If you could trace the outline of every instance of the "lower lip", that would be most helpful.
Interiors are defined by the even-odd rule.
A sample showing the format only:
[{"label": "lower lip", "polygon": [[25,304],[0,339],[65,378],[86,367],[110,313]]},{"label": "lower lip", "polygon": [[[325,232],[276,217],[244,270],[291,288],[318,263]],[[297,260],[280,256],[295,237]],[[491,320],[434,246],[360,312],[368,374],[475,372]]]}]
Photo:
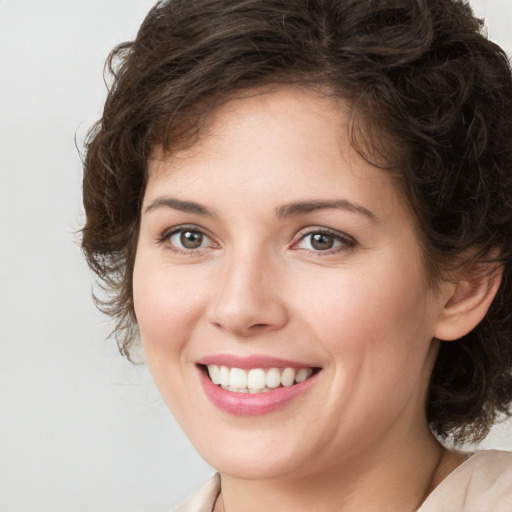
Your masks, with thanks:
[{"label": "lower lip", "polygon": [[199,370],[201,383],[208,399],[220,410],[227,413],[240,416],[252,416],[266,414],[275,411],[303,393],[313,386],[317,379],[318,373],[300,383],[287,387],[279,387],[269,391],[255,394],[230,392],[213,383],[204,373],[200,368]]}]

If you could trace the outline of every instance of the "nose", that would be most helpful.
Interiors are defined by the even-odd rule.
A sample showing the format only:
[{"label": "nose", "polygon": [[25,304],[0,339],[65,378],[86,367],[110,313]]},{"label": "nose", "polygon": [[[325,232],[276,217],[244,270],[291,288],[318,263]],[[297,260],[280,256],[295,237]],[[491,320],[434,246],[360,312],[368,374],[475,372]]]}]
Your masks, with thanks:
[{"label": "nose", "polygon": [[288,312],[284,295],[279,285],[279,266],[260,254],[240,254],[224,260],[222,269],[219,275],[217,288],[208,308],[207,314],[209,321],[217,327],[238,337],[246,338],[259,334],[280,329],[288,322]]}]

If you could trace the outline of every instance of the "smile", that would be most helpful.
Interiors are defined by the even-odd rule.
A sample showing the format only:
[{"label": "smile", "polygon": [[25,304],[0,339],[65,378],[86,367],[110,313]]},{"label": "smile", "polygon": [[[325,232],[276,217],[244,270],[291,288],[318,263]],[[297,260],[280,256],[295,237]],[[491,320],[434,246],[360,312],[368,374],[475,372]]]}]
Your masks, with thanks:
[{"label": "smile", "polygon": [[307,394],[319,379],[322,368],[311,366],[291,361],[260,356],[240,357],[225,354],[205,358],[197,362],[198,375],[206,396],[213,405],[224,413],[239,416],[253,416],[271,413],[284,407],[289,402]]},{"label": "smile", "polygon": [[247,369],[210,364],[206,366],[208,374],[213,384],[220,386],[225,390],[237,393],[246,393],[253,394],[267,392],[280,387],[288,387],[303,382],[313,375],[314,368],[301,368],[297,369],[288,367],[284,368],[273,367],[269,368],[257,368]]}]

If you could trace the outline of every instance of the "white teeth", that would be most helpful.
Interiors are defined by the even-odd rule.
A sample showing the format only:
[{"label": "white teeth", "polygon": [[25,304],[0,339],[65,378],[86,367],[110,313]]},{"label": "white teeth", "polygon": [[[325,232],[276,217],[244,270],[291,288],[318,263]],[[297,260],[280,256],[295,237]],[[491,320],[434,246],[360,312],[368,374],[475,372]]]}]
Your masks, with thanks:
[{"label": "white teeth", "polygon": [[301,368],[297,373],[295,379],[296,382],[299,383],[304,381],[312,375],[312,369],[310,368]]},{"label": "white teeth", "polygon": [[237,368],[232,368],[230,373],[229,380],[229,386],[232,388],[247,388],[247,384],[248,378],[247,373],[243,369]]},{"label": "white teeth", "polygon": [[313,368],[301,368],[297,370],[293,368],[271,368],[267,369],[257,368],[247,370],[239,368],[232,368],[225,366],[207,365],[208,373],[213,383],[231,392],[255,394],[270,391],[280,386],[287,387],[291,386],[296,383],[301,383],[310,377],[313,373]]},{"label": "white teeth", "polygon": [[286,368],[283,372],[281,376],[281,384],[286,387],[292,386],[295,380],[296,372],[293,368]]},{"label": "white teeth", "polygon": [[249,389],[261,390],[266,387],[266,377],[265,373],[263,369],[251,369],[248,374],[248,381],[247,385]]},{"label": "white teeth", "polygon": [[240,388],[233,386],[228,386],[227,389],[228,390],[232,392],[241,393],[248,393],[248,389],[246,388]]},{"label": "white teeth", "polygon": [[218,366],[216,365],[209,365],[208,368],[209,375],[211,379],[214,384],[219,385],[220,383],[220,371]]},{"label": "white teeth", "polygon": [[223,386],[229,386],[230,375],[230,371],[228,367],[224,366],[221,366],[220,369],[219,376],[220,384]]},{"label": "white teeth", "polygon": [[267,373],[266,379],[266,383],[268,388],[275,388],[281,385],[281,374],[279,369],[277,368],[270,368]]}]

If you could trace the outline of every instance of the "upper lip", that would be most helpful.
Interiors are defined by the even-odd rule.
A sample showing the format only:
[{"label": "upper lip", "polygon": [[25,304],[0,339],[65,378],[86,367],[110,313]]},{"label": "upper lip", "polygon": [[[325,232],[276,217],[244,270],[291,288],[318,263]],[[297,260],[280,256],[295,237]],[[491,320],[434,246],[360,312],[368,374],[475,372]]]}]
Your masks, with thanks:
[{"label": "upper lip", "polygon": [[200,365],[212,365],[225,366],[233,368],[249,369],[256,368],[270,368],[274,367],[279,368],[314,368],[318,366],[288,359],[259,355],[242,356],[231,354],[215,354],[200,358],[196,362]]}]

